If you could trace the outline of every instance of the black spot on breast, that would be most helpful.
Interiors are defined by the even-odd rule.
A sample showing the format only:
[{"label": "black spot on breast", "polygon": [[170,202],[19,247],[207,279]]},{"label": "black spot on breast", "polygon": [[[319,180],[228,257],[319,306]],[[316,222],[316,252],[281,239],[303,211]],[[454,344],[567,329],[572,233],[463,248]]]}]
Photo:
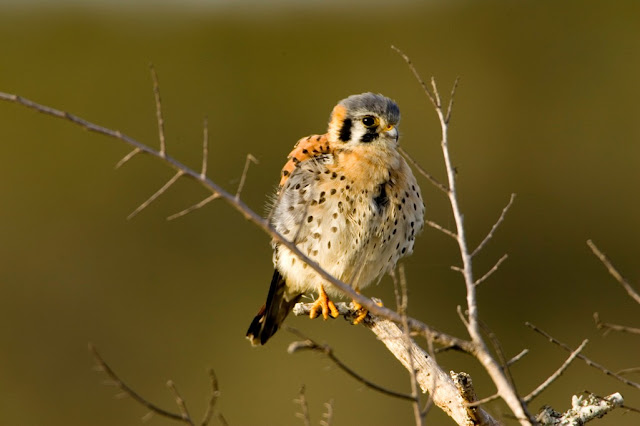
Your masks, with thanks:
[{"label": "black spot on breast", "polygon": [[348,142],[349,141],[351,137],[351,133],[352,121],[350,118],[346,118],[343,123],[339,133],[339,139],[344,142]]},{"label": "black spot on breast", "polygon": [[386,190],[386,182],[384,182],[378,186],[378,194],[373,200],[375,205],[378,210],[379,211],[383,210],[389,203],[389,201]]}]

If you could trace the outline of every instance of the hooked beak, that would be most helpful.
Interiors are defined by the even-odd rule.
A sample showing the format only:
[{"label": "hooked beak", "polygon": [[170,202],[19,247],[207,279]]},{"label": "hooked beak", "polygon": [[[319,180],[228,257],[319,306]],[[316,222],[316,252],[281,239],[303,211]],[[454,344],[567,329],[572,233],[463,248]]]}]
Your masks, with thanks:
[{"label": "hooked beak", "polygon": [[392,125],[388,124],[382,131],[387,137],[393,139],[397,142],[398,138],[398,130]]}]

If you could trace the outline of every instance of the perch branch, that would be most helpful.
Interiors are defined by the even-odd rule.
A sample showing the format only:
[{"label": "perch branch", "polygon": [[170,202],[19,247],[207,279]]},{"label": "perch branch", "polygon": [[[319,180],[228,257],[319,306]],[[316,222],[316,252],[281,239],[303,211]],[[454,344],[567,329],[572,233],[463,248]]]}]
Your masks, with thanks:
[{"label": "perch branch", "polygon": [[[303,262],[307,264],[321,277],[339,290],[347,297],[358,302],[369,311],[374,314],[397,323],[402,323],[401,315],[392,310],[374,303],[371,299],[356,292],[352,287],[337,279],[323,269],[320,265],[300,251],[293,242],[280,234],[263,218],[251,209],[241,200],[237,200],[234,195],[226,191],[208,177],[202,175],[167,154],[154,149],[118,131],[98,125],[72,114],[40,104],[17,95],[0,92],[0,100],[15,103],[47,115],[69,121],[89,131],[104,135],[121,141],[144,153],[160,159],[175,170],[199,183],[213,194],[224,200],[245,218],[256,225],[268,235],[283,246],[287,248]],[[413,318],[407,318],[409,325],[413,331],[421,332],[437,343],[444,346],[455,346],[469,353],[475,351],[475,346],[469,342],[440,332]]]},{"label": "perch branch", "polygon": [[[464,399],[451,377],[443,371],[427,353],[412,340],[410,340],[410,351],[407,351],[403,329],[394,322],[376,316],[369,313],[363,324],[372,331],[387,348],[402,364],[407,370],[411,371],[412,365],[416,372],[417,380],[423,392],[428,392],[436,405],[452,418],[458,425],[494,425],[498,424],[490,415],[480,408],[476,411],[477,418],[471,418],[468,412],[468,403],[472,402]],[[308,315],[312,305],[311,303],[297,303],[292,311],[296,315]],[[349,319],[355,318],[356,312],[352,310],[343,302],[336,305],[341,315]]]}]

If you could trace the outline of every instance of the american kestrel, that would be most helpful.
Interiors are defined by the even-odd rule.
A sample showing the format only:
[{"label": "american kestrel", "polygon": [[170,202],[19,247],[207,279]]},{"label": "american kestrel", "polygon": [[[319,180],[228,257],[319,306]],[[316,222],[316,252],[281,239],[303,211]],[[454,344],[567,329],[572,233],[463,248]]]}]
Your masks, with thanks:
[{"label": "american kestrel", "polygon": [[[397,104],[393,100],[378,94],[364,93],[343,99],[332,110],[327,134],[309,136],[298,141],[282,170],[280,184],[272,207],[271,222],[275,229],[330,274],[359,291],[393,270],[399,259],[412,253],[416,234],[423,229],[424,206],[419,187],[409,166],[397,150],[400,113]],[[309,316],[338,317],[338,311],[328,296],[337,297],[341,293],[285,247],[273,241],[275,269],[266,302],[250,325],[247,336],[254,345],[263,344],[274,334],[303,294],[313,292],[319,294]],[[362,321],[368,312],[356,303],[359,315],[355,322]]]}]

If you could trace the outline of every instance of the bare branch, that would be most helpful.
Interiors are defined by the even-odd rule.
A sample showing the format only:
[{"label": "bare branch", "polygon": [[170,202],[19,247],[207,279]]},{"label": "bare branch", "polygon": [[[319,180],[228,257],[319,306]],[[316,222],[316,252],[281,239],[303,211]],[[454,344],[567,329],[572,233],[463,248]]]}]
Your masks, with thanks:
[{"label": "bare branch", "polygon": [[423,176],[431,183],[437,188],[444,192],[445,194],[448,193],[448,188],[429,173],[405,150],[400,146],[396,147],[400,153],[408,160],[411,165],[417,169],[419,173]]},{"label": "bare branch", "polygon": [[180,410],[182,419],[191,426],[196,426],[191,419],[190,415],[186,406],[186,403],[180,394],[175,384],[171,379],[167,383],[167,387],[173,392],[176,399],[176,403]]},{"label": "bare branch", "polygon": [[498,219],[491,229],[487,235],[471,254],[472,257],[479,253],[484,247],[492,238],[495,232],[504,220],[506,214],[512,205],[517,194],[512,193],[509,201],[507,205],[503,209]]},{"label": "bare branch", "polygon": [[604,398],[601,398],[594,395],[582,396],[572,396],[572,408],[562,414],[556,412],[549,407],[545,407],[536,419],[539,423],[545,426],[562,425],[582,425],[597,418],[600,418],[616,407],[621,407],[624,401],[622,397],[619,393],[615,393]]},{"label": "bare branch", "polygon": [[210,382],[211,388],[211,396],[201,423],[200,422],[201,426],[207,426],[209,423],[213,414],[215,405],[220,394],[219,388],[218,381],[213,369],[209,369]]},{"label": "bare branch", "polygon": [[507,361],[506,365],[509,366],[513,365],[529,353],[529,350],[527,349],[523,349],[520,353],[515,356],[508,361]]},{"label": "bare branch", "polygon": [[601,322],[598,313],[594,313],[594,318],[597,328],[603,330],[603,335],[607,335],[611,331],[615,331],[628,333],[633,334],[640,334],[640,329],[616,324]]},{"label": "bare branch", "polygon": [[[431,78],[432,93],[428,88],[407,56],[397,48],[391,47],[403,57],[434,107],[440,123],[441,131],[441,146],[446,169],[449,189],[447,193],[456,225],[456,235],[463,267],[462,271],[467,292],[468,322],[467,330],[475,347],[474,356],[478,359],[490,376],[495,384],[501,397],[509,407],[517,419],[524,425],[532,425],[535,421],[517,393],[514,387],[504,371],[492,355],[486,345],[480,332],[475,280],[473,272],[472,255],[469,250],[466,238],[462,211],[460,207],[457,194],[456,177],[457,172],[452,162],[448,142],[448,120],[452,111],[443,112],[441,99],[435,79]],[[455,94],[456,82],[451,92]]]},{"label": "bare branch", "polygon": [[[375,316],[370,313],[363,322],[401,363],[407,370],[411,369],[412,362],[416,372],[417,380],[423,392],[428,392],[433,399],[434,403],[460,425],[476,424],[483,425],[494,425],[499,424],[487,413],[481,409],[477,410],[477,415],[480,420],[476,423],[469,417],[467,403],[462,397],[449,374],[445,373],[430,356],[411,339],[411,352],[408,354],[404,339],[404,332],[398,325],[391,321]],[[313,304],[298,303],[294,306],[293,313],[297,315],[308,315]],[[355,318],[357,312],[350,310],[344,302],[336,304],[340,314],[350,318]]]},{"label": "bare branch", "polygon": [[157,191],[130,214],[127,218],[128,221],[133,218],[156,199],[161,195],[170,187],[181,177],[184,175],[184,171],[179,171],[170,179]]},{"label": "bare branch", "polygon": [[160,147],[160,151],[159,149],[160,156],[164,158],[166,155],[166,145],[164,129],[164,121],[162,112],[161,97],[160,98],[159,84],[157,74],[153,64],[149,64],[151,74],[153,83],[153,89],[156,108],[156,112],[159,135]]},{"label": "bare branch", "polygon": [[418,385],[417,372],[414,366],[413,359],[411,356],[411,343],[410,330],[407,321],[407,315],[408,301],[406,276],[403,264],[398,264],[398,270],[399,280],[394,271],[392,275],[396,300],[397,308],[403,319],[402,327],[403,331],[403,338],[409,361],[409,370],[411,389],[411,396],[413,400],[412,404],[414,413],[414,418],[417,426],[422,426],[424,423],[424,418],[422,414],[422,410],[420,404],[420,395],[418,389]]},{"label": "bare branch", "polygon": [[244,186],[250,162],[252,162],[255,164],[259,164],[258,160],[251,154],[247,154],[247,155],[242,175],[237,190],[235,197],[237,201],[238,199],[239,201],[241,192]]},{"label": "bare branch", "polygon": [[550,385],[556,380],[564,373],[571,363],[580,353],[584,348],[588,342],[588,339],[585,339],[577,349],[573,351],[564,363],[557,370],[535,389],[533,391],[523,398],[526,403],[529,403],[535,398],[539,395]]},{"label": "bare branch", "polygon": [[330,401],[324,404],[326,409],[326,410],[322,415],[322,420],[320,421],[320,425],[323,426],[331,426],[334,411],[333,410],[333,399],[330,400]]},{"label": "bare branch", "polygon": [[457,240],[458,236],[453,232],[448,229],[443,227],[437,223],[430,220],[425,220],[425,223],[429,226],[433,228],[442,232],[455,240]]},{"label": "bare branch", "polygon": [[496,263],[485,275],[478,279],[475,283],[476,286],[480,284],[490,277],[500,266],[508,257],[508,254],[504,254]]},{"label": "bare branch", "polygon": [[301,409],[301,413],[296,413],[296,417],[301,418],[305,426],[310,426],[311,423],[308,405],[305,394],[305,387],[306,386],[302,385],[299,391],[298,399],[294,399],[294,403],[299,404]]},{"label": "bare branch", "polygon": [[222,414],[223,413],[218,413],[217,417],[219,422],[220,422],[222,426],[229,426],[229,425],[226,419]]},{"label": "bare branch", "polygon": [[170,412],[161,408],[150,402],[141,396],[121,380],[118,376],[104,360],[93,345],[90,342],[88,348],[95,360],[99,371],[104,372],[113,384],[115,386],[121,391],[149,410],[145,418],[149,417],[151,412],[174,420],[185,421],[181,414]]},{"label": "bare branch", "polygon": [[630,297],[640,304],[640,295],[617,270],[612,264],[606,256],[591,240],[587,240],[587,244],[604,265],[612,276],[622,285]]},{"label": "bare branch", "polygon": [[456,77],[451,91],[445,119],[445,123],[449,124],[451,117],[453,105],[457,88],[459,84],[460,77]]},{"label": "bare branch", "polygon": [[[601,371],[605,374],[615,378],[625,384],[635,388],[640,389],[640,384],[629,380],[619,375],[597,363],[593,361],[585,356],[581,354],[577,354],[576,357],[584,361],[588,365],[597,369]],[[525,324],[530,328],[538,333],[547,339],[551,342],[559,346],[565,350],[569,352],[575,351],[565,344],[559,341],[547,333],[531,323],[527,322]]]},{"label": "bare branch", "polygon": [[214,193],[198,203],[190,207],[172,215],[166,218],[169,220],[173,220],[179,218],[188,214],[195,210],[203,207],[213,200],[220,198],[219,194]]},{"label": "bare branch", "polygon": [[134,148],[133,150],[126,155],[116,164],[115,168],[118,169],[121,167],[130,160],[136,155],[140,153],[142,151],[138,148]]},{"label": "bare branch", "polygon": [[[402,319],[398,313],[383,306],[379,306],[370,299],[356,292],[352,287],[337,279],[323,269],[313,260],[309,258],[297,248],[295,244],[277,232],[269,223],[240,200],[236,200],[235,197],[210,179],[195,171],[168,155],[163,155],[159,152],[120,132],[97,125],[72,114],[46,106],[37,103],[19,96],[0,92],[0,100],[12,102],[51,116],[69,121],[90,131],[105,135],[124,142],[135,148],[139,148],[141,152],[149,154],[162,160],[171,167],[196,181],[213,193],[217,194],[244,217],[256,225],[272,238],[288,249],[302,261],[310,266],[321,277],[335,287],[347,297],[358,302],[371,313],[401,324]],[[469,353],[475,351],[474,347],[470,342],[444,334],[413,318],[408,318],[409,325],[412,329],[426,334],[435,342],[444,346],[456,346]]]},{"label": "bare branch", "polygon": [[620,370],[616,373],[620,375],[627,374],[636,373],[640,372],[640,367],[632,367],[634,368],[629,368],[621,370]]},{"label": "bare branch", "polygon": [[336,357],[331,347],[325,344],[320,344],[308,337],[304,335],[299,331],[291,327],[286,326],[285,329],[303,339],[303,341],[294,341],[288,347],[287,352],[291,354],[304,350],[310,350],[322,353],[328,357],[338,367],[350,376],[370,389],[377,391],[386,395],[411,401],[414,401],[414,397],[406,394],[388,389],[373,382],[360,375],[353,370]]},{"label": "bare branch", "polygon": [[433,94],[429,90],[427,85],[422,79],[419,74],[417,70],[408,56],[402,51],[398,48],[392,44],[391,48],[399,54],[405,61],[410,70],[413,74],[416,79],[422,87],[425,93],[435,107],[439,107]]},{"label": "bare branch", "polygon": [[203,152],[202,159],[201,178],[205,178],[207,174],[208,156],[208,145],[209,141],[208,128],[208,120],[205,116],[203,124]]}]

